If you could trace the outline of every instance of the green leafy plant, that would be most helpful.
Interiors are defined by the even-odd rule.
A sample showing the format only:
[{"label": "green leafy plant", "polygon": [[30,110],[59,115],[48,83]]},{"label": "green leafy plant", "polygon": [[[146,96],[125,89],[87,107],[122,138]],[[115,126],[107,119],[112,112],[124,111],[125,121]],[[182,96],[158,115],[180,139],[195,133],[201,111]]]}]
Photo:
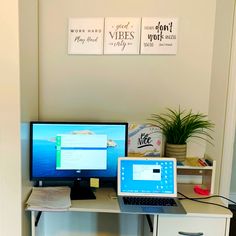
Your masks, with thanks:
[{"label": "green leafy plant", "polygon": [[149,124],[159,127],[165,136],[166,138],[166,142],[170,144],[185,144],[189,138],[199,138],[207,141],[212,144],[213,139],[209,132],[209,131],[213,131],[214,124],[211,121],[207,120],[207,116],[201,113],[193,114],[192,110],[188,111],[179,109],[175,110],[167,108],[167,112],[160,114],[152,114],[150,119],[147,119],[150,121]]}]

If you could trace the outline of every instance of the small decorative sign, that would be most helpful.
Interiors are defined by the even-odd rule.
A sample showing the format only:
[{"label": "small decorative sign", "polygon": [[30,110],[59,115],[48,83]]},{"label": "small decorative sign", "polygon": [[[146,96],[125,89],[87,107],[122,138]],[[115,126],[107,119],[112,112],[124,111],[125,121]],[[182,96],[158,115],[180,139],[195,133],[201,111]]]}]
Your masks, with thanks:
[{"label": "small decorative sign", "polygon": [[149,125],[144,125],[131,123],[129,124],[128,135],[128,155],[131,156],[152,156],[150,157],[159,156],[163,156],[163,136],[158,127],[151,126]]},{"label": "small decorative sign", "polygon": [[176,54],[177,52],[177,23],[178,23],[176,18],[161,18],[153,17],[155,18],[150,18],[146,17],[148,18],[142,18],[142,25],[141,46],[141,54]]},{"label": "small decorative sign", "polygon": [[70,18],[69,21],[69,27],[68,48],[68,53],[71,54],[103,54],[103,44],[104,22],[104,18]]},{"label": "small decorative sign", "polygon": [[106,18],[105,21],[105,26],[104,47],[104,54],[139,54],[140,31],[140,24],[141,18]]}]

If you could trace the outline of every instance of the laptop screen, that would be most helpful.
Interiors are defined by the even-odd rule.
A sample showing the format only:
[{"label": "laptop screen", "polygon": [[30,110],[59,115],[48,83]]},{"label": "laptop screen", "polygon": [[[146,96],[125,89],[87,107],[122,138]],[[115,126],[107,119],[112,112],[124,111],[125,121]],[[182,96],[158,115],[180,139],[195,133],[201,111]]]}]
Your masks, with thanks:
[{"label": "laptop screen", "polygon": [[176,159],[172,158],[131,158],[125,157],[123,158],[119,158],[118,163],[118,195],[127,196],[125,195],[140,196],[152,196],[161,197],[165,196],[170,197],[177,197],[176,178]]}]

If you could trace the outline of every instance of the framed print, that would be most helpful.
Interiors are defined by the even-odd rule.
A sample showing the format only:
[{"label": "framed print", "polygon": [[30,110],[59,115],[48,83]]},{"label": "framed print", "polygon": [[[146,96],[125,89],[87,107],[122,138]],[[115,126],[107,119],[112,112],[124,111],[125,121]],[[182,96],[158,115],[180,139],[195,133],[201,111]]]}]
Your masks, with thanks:
[{"label": "framed print", "polygon": [[141,18],[123,18],[116,17],[112,18],[105,18],[105,24],[104,45],[104,54],[139,54],[140,38],[140,26]]},{"label": "framed print", "polygon": [[141,45],[141,54],[176,54],[177,52],[177,41],[178,37],[177,36],[178,20],[175,18],[159,18],[155,17],[151,18],[147,17],[146,18],[142,18],[142,24]]},{"label": "framed print", "polygon": [[104,23],[104,18],[70,18],[69,21],[68,32],[69,30],[68,41],[68,54],[103,54],[103,45]]}]

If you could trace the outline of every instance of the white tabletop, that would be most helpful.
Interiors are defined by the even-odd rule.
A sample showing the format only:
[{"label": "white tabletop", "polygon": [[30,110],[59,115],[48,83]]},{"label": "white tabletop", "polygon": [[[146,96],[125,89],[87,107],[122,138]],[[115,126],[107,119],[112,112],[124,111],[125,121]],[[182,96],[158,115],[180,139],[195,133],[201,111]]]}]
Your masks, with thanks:
[{"label": "white tabletop", "polygon": [[117,196],[115,190],[111,188],[103,188],[101,189],[97,189],[95,193],[96,197],[96,199],[88,200],[72,200],[72,205],[70,209],[70,211],[78,211],[95,212],[99,212],[116,213],[120,213],[120,210],[119,205],[117,200]]},{"label": "white tabletop", "polygon": [[[89,200],[72,200],[72,205],[67,211],[90,212],[116,213],[121,213],[115,190],[111,188],[100,188],[102,189],[97,189],[95,193],[97,199]],[[186,210],[187,214],[186,216],[197,216],[206,217],[204,216],[231,218],[233,213],[229,210],[222,207],[208,204],[199,203],[194,201],[188,200],[180,200]],[[188,197],[198,197],[190,188],[189,192],[189,186],[182,188],[178,188],[179,192],[185,193]],[[203,201],[215,203],[222,205],[224,205],[220,198],[211,198]],[[48,211],[48,209],[42,209],[39,211]],[[53,212],[53,209],[49,210]],[[29,211],[30,209],[25,208]]]}]

